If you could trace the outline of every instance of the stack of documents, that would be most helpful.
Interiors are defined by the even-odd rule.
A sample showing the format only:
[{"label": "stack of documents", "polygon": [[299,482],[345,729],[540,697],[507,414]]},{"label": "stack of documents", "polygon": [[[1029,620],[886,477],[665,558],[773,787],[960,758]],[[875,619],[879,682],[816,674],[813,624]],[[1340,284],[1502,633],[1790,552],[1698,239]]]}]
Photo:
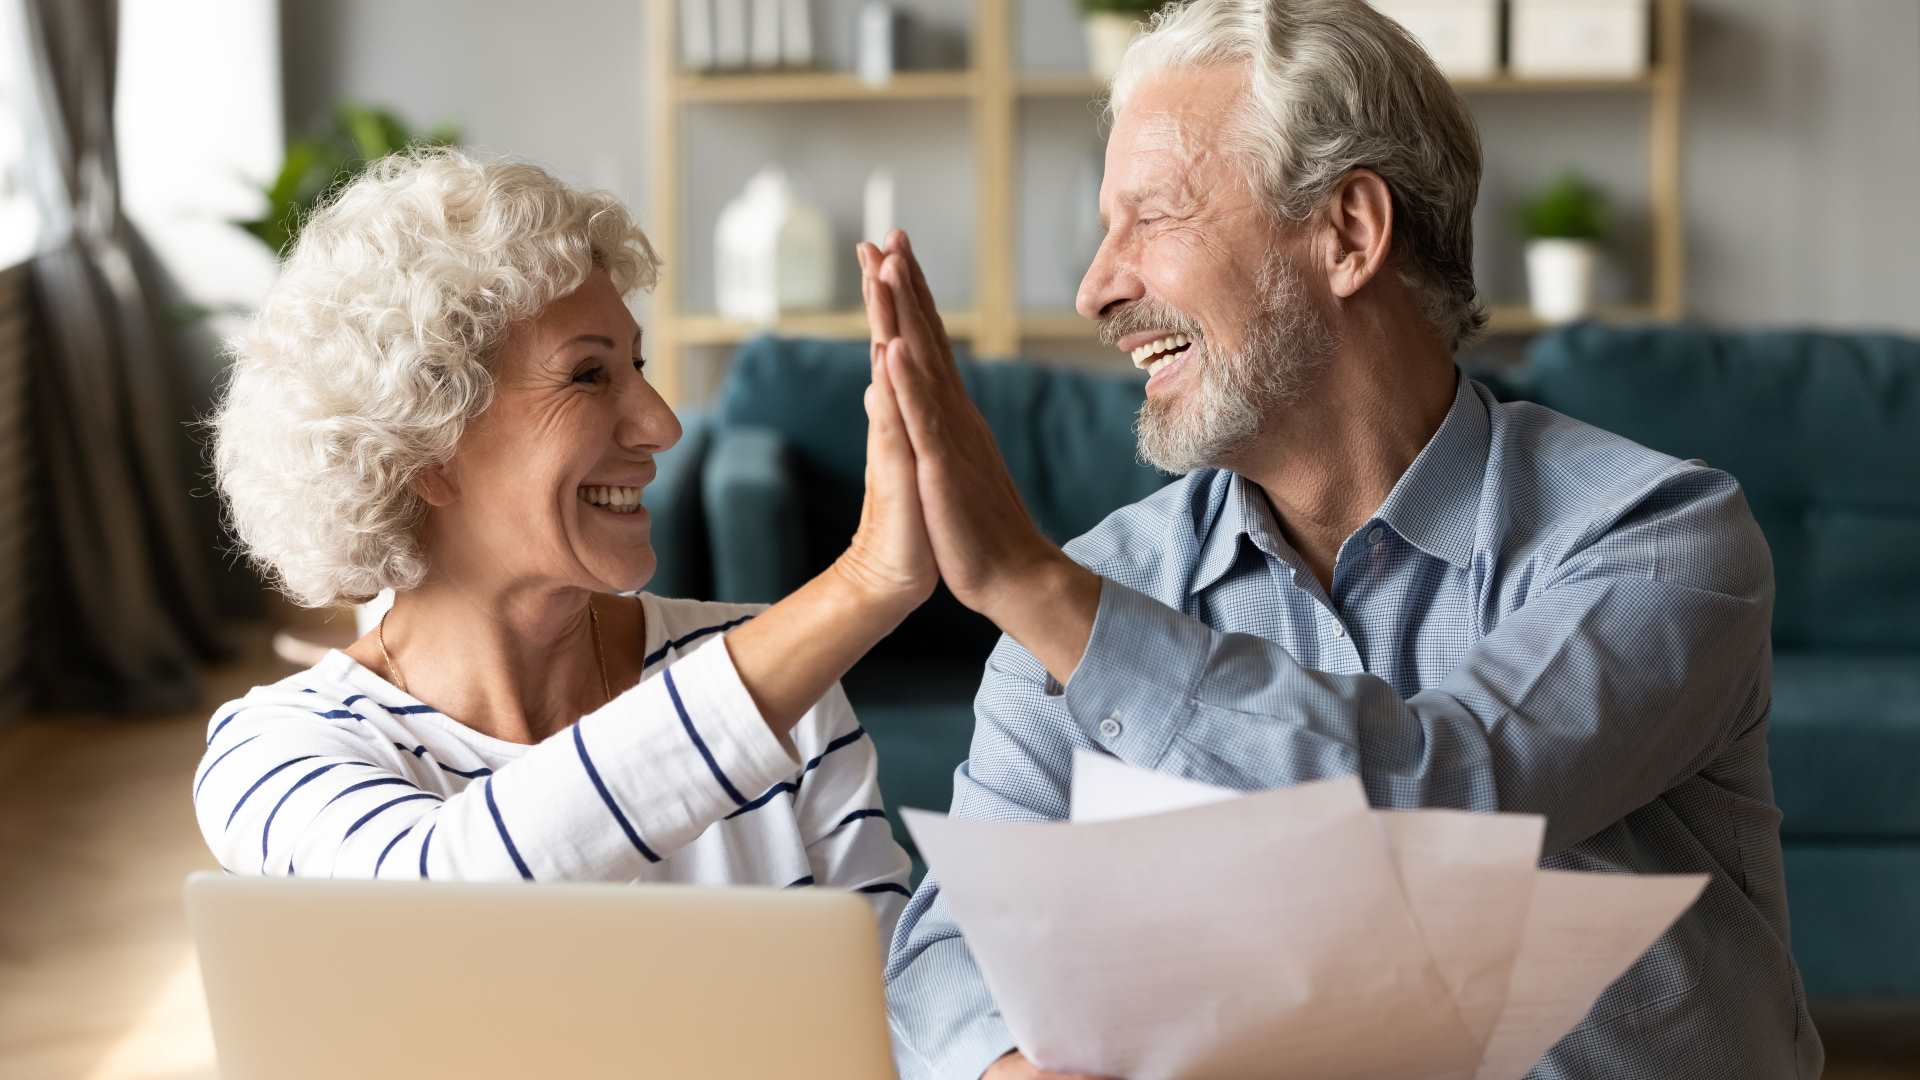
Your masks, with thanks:
[{"label": "stack of documents", "polygon": [[1178,1077],[1443,1078],[1509,1080],[1521,1077],[1698,897],[1708,878],[1539,871],[1544,819],[1533,815],[1371,810],[1356,777],[1246,795],[1134,768],[1084,752],[1076,757],[1070,822],[1018,823],[965,820],[910,809],[903,813],[1017,1042],[1028,1057],[1045,1068],[1143,1080]]}]

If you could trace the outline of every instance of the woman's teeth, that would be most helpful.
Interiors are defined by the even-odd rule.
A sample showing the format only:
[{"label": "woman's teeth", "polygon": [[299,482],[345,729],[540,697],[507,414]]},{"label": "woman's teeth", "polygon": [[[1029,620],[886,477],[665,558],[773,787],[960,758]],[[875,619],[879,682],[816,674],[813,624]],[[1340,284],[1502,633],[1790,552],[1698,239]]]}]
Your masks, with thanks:
[{"label": "woman's teeth", "polygon": [[1192,345],[1194,338],[1183,334],[1174,334],[1132,350],[1131,358],[1136,367],[1146,370],[1150,376],[1171,359],[1180,355]]},{"label": "woman's teeth", "polygon": [[642,489],[638,487],[628,487],[595,485],[579,487],[578,494],[581,501],[617,513],[627,514],[635,512],[641,508]]}]

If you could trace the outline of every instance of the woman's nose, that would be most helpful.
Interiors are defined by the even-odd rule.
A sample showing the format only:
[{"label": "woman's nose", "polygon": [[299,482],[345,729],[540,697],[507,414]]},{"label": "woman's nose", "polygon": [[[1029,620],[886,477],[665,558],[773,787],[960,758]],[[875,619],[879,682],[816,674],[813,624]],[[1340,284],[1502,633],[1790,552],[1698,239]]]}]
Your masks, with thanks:
[{"label": "woman's nose", "polygon": [[636,372],[622,395],[620,420],[616,434],[617,440],[623,447],[657,453],[676,445],[683,433],[683,427],[671,408],[650,382]]}]

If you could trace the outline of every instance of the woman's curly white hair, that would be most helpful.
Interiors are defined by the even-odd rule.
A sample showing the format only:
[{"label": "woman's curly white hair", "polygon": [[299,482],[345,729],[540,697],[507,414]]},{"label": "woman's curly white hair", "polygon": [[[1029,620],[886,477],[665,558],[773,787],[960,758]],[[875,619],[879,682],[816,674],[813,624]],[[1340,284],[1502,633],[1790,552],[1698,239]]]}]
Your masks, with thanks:
[{"label": "woman's curly white hair", "polygon": [[609,194],[574,190],[539,168],[442,148],[401,153],[375,163],[310,217],[259,313],[229,344],[231,375],[210,419],[214,471],[231,530],[252,562],[296,602],[313,607],[366,600],[385,588],[406,590],[419,584],[428,570],[416,534],[427,508],[414,483],[423,470],[450,460],[466,427],[492,400],[495,360],[510,327],[581,287],[595,267],[605,268],[621,295],[653,287],[660,263],[647,238],[623,206]]}]

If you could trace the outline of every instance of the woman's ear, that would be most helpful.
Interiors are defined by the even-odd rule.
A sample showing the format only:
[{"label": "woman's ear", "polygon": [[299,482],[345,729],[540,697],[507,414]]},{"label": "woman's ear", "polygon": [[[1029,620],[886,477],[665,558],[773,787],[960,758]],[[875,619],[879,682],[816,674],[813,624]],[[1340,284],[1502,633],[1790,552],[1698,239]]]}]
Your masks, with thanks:
[{"label": "woman's ear", "polygon": [[458,488],[450,469],[444,463],[428,467],[416,475],[412,483],[413,490],[431,506],[437,507],[449,505],[458,497]]},{"label": "woman's ear", "polygon": [[1357,293],[1385,267],[1390,256],[1393,225],[1393,208],[1390,190],[1384,180],[1372,170],[1361,168],[1352,171],[1340,181],[1328,203],[1327,220],[1331,233],[1328,273],[1329,288],[1335,297],[1346,299]]}]

